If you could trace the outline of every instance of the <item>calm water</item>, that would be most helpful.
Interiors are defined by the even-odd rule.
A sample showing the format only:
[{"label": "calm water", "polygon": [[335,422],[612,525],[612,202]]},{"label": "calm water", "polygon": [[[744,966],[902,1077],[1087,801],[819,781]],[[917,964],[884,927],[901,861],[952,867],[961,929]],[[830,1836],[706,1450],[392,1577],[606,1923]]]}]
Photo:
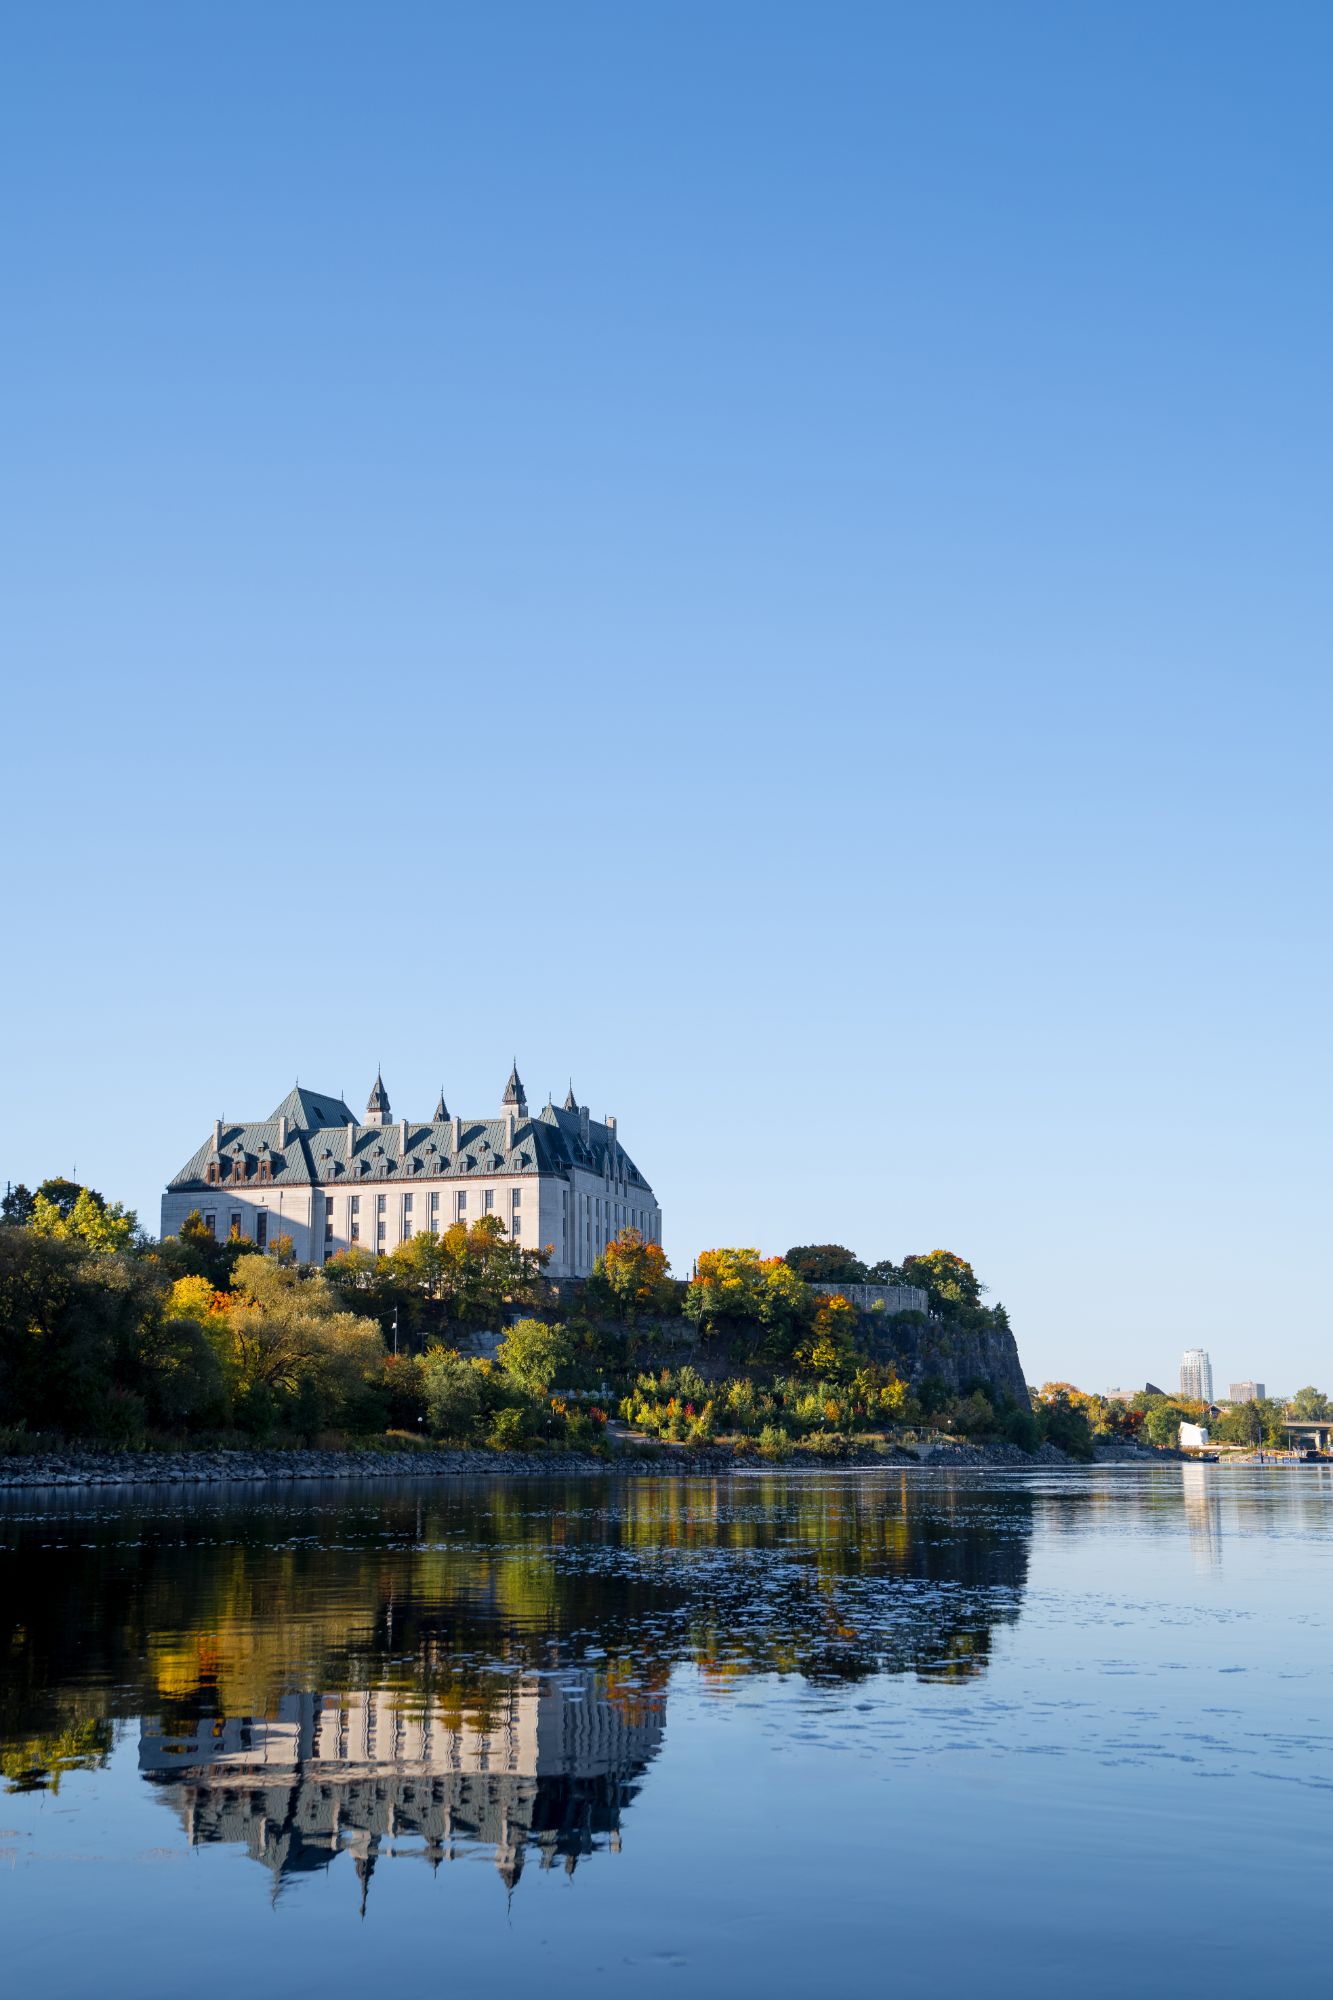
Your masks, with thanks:
[{"label": "calm water", "polygon": [[1327,1470],[1169,1468],[1035,1475],[762,1475],[719,1481],[519,1484],[271,1496],[0,1501],[0,1933],[11,1990],[57,1995],[479,1993],[814,1994],[847,1989],[995,1993],[1245,1992],[1291,1978],[1322,1984],[1333,1842],[1333,1480]]}]

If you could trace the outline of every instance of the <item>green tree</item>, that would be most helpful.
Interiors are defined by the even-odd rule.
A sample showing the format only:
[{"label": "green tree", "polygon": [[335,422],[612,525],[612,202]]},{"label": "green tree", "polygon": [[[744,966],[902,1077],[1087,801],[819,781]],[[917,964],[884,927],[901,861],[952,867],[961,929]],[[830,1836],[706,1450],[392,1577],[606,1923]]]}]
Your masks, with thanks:
[{"label": "green tree", "polygon": [[975,1389],[954,1403],[950,1415],[953,1428],[964,1437],[982,1439],[993,1437],[999,1429],[995,1408],[987,1394],[982,1389]]},{"label": "green tree", "polygon": [[1063,1393],[1057,1393],[1048,1401],[1041,1402],[1035,1414],[1043,1440],[1051,1443],[1075,1460],[1090,1461],[1094,1458],[1094,1441],[1087,1414]]},{"label": "green tree", "polygon": [[902,1268],[904,1283],[927,1290],[933,1309],[946,1318],[957,1318],[968,1324],[981,1308],[984,1287],[979,1282],[971,1265],[954,1253],[940,1248],[925,1254],[906,1257]]},{"label": "green tree", "polygon": [[1307,1421],[1318,1421],[1333,1417],[1333,1406],[1326,1395],[1311,1384],[1297,1390],[1291,1401],[1290,1407],[1292,1416]]},{"label": "green tree", "polygon": [[1144,1415],[1143,1432],[1148,1442],[1157,1448],[1173,1448],[1178,1446],[1181,1421],[1200,1421],[1201,1407],[1165,1397],[1152,1403]]},{"label": "green tree", "polygon": [[786,1252],[784,1261],[797,1276],[809,1284],[831,1283],[836,1284],[866,1282],[867,1276],[866,1267],[847,1246],[835,1244],[793,1246]]},{"label": "green tree", "polygon": [[22,1183],[8,1187],[0,1203],[0,1223],[16,1226],[26,1226],[30,1223],[34,1199],[33,1193]]},{"label": "green tree", "polygon": [[784,1259],[765,1260],[759,1308],[759,1316],[763,1324],[788,1345],[802,1327],[810,1323],[818,1306],[818,1297]]},{"label": "green tree", "polygon": [[187,1276],[204,1277],[216,1290],[226,1290],[230,1283],[236,1262],[241,1255],[250,1253],[252,1247],[239,1238],[220,1241],[208,1229],[199,1210],[195,1208],[183,1221],[176,1236],[164,1238],[147,1253],[154,1258],[168,1281]]},{"label": "green tree", "polygon": [[859,1315],[854,1307],[839,1294],[822,1298],[810,1327],[797,1344],[794,1357],[803,1370],[814,1377],[840,1380],[849,1376],[854,1368]]},{"label": "green tree", "polygon": [[1211,1434],[1217,1441],[1229,1444],[1259,1446],[1264,1440],[1265,1429],[1263,1413],[1254,1401],[1234,1405],[1223,1412],[1213,1424]]},{"label": "green tree", "polygon": [[230,1395],[219,1353],[204,1326],[195,1319],[166,1320],[153,1316],[144,1322],[139,1350],[142,1367],[142,1391],[149,1420],[163,1429],[172,1430],[226,1425],[230,1415]]},{"label": "green tree", "polygon": [[421,1362],[421,1375],[428,1425],[436,1436],[459,1441],[472,1437],[485,1407],[482,1378],[476,1366],[457,1352],[437,1345],[428,1349]]},{"label": "green tree", "polygon": [[561,1324],[549,1324],[535,1318],[521,1318],[510,1327],[497,1352],[496,1361],[503,1373],[529,1396],[539,1400],[547,1396],[570,1359],[570,1349],[565,1327]]},{"label": "green tree", "polygon": [[866,1276],[867,1282],[879,1285],[894,1286],[904,1285],[907,1281],[900,1266],[887,1259],[883,1259],[871,1264],[867,1269]]},{"label": "green tree", "polygon": [[24,1422],[31,1428],[97,1436],[128,1406],[112,1399],[136,1396],[143,1377],[142,1334],[160,1313],[160,1294],[152,1271],[132,1257],[94,1254],[73,1231],[47,1235],[31,1228],[0,1229],[0,1422]]},{"label": "green tree", "polygon": [[301,1393],[307,1405],[317,1398],[321,1420],[326,1423],[356,1422],[377,1382],[385,1355],[382,1334],[376,1321],[341,1310],[339,1295],[320,1273],[304,1277],[263,1254],[253,1253],[238,1260],[234,1282],[237,1302],[221,1315],[218,1339],[225,1361],[234,1375],[241,1404],[282,1416],[283,1402]]}]

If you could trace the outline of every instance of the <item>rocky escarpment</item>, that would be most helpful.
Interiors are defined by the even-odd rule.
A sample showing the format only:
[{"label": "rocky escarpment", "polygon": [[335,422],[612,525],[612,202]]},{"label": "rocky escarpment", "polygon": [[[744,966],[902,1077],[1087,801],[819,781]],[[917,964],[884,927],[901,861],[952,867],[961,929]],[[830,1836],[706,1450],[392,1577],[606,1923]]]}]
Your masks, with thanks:
[{"label": "rocky escarpment", "polygon": [[884,1316],[871,1313],[863,1317],[865,1345],[876,1358],[892,1365],[914,1390],[932,1378],[953,1394],[961,1394],[981,1383],[994,1401],[1009,1400],[1026,1408],[1028,1390],[1012,1329],[988,1315],[982,1325],[969,1326],[913,1313]]}]

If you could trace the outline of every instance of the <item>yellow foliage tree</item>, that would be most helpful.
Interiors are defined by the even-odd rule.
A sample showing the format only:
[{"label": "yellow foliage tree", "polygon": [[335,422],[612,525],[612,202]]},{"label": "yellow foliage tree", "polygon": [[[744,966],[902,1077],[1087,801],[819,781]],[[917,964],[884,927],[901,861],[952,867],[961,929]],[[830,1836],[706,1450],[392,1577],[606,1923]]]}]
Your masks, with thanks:
[{"label": "yellow foliage tree", "polygon": [[206,1327],[217,1313],[223,1298],[205,1277],[197,1275],[188,1275],[175,1280],[168,1295],[166,1317],[172,1320],[189,1320]]},{"label": "yellow foliage tree", "polygon": [[30,1225],[36,1234],[80,1243],[90,1250],[100,1253],[124,1252],[130,1249],[137,1224],[136,1217],[119,1203],[106,1204],[86,1187],[81,1188],[70,1212],[66,1216],[57,1204],[39,1193],[34,1199]]}]

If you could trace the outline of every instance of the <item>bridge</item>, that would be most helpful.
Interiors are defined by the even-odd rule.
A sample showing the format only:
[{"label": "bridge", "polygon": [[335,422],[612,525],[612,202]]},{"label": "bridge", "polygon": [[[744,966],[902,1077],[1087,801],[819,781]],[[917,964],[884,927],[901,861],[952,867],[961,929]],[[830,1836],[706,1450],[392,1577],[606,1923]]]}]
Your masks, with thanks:
[{"label": "bridge", "polygon": [[1333,1446],[1333,1418],[1310,1419],[1284,1418],[1281,1428],[1286,1442],[1293,1447],[1328,1452]]}]

